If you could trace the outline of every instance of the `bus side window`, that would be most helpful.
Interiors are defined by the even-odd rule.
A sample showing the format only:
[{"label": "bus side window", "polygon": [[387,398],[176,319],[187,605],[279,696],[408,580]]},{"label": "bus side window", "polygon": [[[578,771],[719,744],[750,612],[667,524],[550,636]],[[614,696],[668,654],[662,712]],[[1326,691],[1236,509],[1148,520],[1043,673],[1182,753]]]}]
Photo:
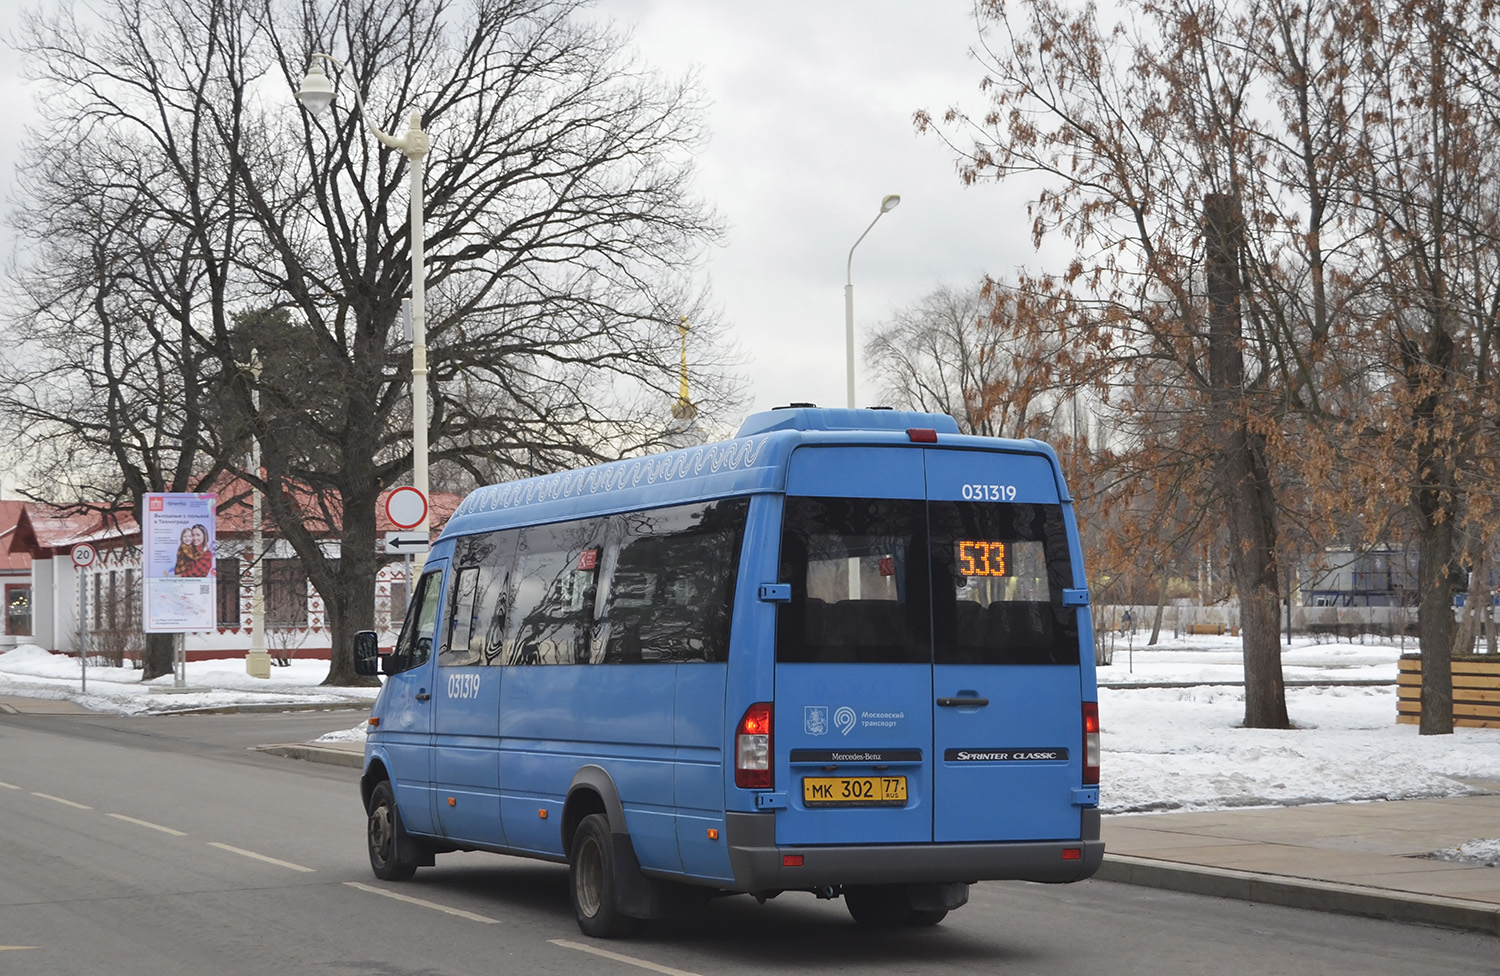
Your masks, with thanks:
[{"label": "bus side window", "polygon": [[419,581],[417,592],[409,607],[406,619],[392,655],[388,673],[410,670],[424,664],[430,656],[434,629],[437,617],[442,586],[442,571],[435,571],[424,575]]},{"label": "bus side window", "polygon": [[505,665],[590,664],[590,644],[605,523],[604,518],[526,527],[520,533],[515,563],[514,599],[505,638]]},{"label": "bus side window", "polygon": [[[731,611],[748,504],[744,497],[617,516],[624,526],[600,620],[603,663],[657,663],[720,662],[727,660]],[[595,660],[602,652],[596,647]]]},{"label": "bus side window", "polygon": [[453,596],[448,625],[448,638],[441,647],[438,662],[440,666],[472,666],[480,663],[480,655],[472,640],[472,636],[482,625],[479,619],[479,583],[481,574],[479,567],[470,566],[457,569],[452,587]]},{"label": "bus side window", "polygon": [[518,530],[504,530],[462,537],[456,543],[453,563],[459,567],[454,577],[447,639],[439,655],[439,664],[443,666],[497,666],[503,663],[504,631],[511,599],[510,587]]}]

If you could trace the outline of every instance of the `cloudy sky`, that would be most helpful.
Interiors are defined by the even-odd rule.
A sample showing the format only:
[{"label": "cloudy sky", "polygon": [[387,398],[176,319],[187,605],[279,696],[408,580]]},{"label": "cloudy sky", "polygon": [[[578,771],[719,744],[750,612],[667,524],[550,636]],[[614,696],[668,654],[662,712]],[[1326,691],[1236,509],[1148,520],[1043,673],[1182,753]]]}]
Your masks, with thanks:
[{"label": "cloudy sky", "polygon": [[[939,110],[955,102],[976,106],[981,69],[967,53],[977,38],[970,0],[597,0],[597,11],[632,29],[644,58],[674,77],[696,67],[708,101],[711,140],[699,161],[698,189],[728,221],[727,242],[708,257],[714,294],[745,355],[751,410],[802,400],[837,406],[845,401],[843,291],[848,250],[876,214],[883,195],[896,192],[903,200],[860,244],[853,261],[857,342],[877,323],[943,284],[966,285],[986,272],[1001,274],[1032,260],[1022,195],[993,186],[962,188],[950,153],[936,137],[916,135],[910,119],[917,108]],[[27,114],[14,56],[0,57],[0,87],[6,131],[14,138]],[[0,144],[0,175],[10,197],[14,146]],[[13,0],[0,3],[0,31],[8,33],[18,18]],[[858,403],[876,403],[875,385],[865,382],[861,363]]]},{"label": "cloudy sky", "polygon": [[[700,162],[699,186],[729,221],[728,244],[710,256],[713,289],[750,360],[747,369],[753,410],[799,400],[839,406],[845,402],[843,290],[849,249],[877,213],[882,196],[896,192],[903,199],[858,246],[853,263],[857,345],[872,326],[942,284],[965,285],[986,272],[1002,273],[1031,260],[1023,198],[994,186],[964,188],[958,181],[951,152],[934,136],[917,136],[910,120],[915,109],[977,104],[981,70],[967,52],[978,38],[969,0],[762,0],[753,4],[696,0],[604,0],[600,8],[634,29],[635,41],[647,59],[676,74],[696,65],[709,100],[711,141]],[[877,403],[875,384],[865,382],[860,361],[857,403]]]}]

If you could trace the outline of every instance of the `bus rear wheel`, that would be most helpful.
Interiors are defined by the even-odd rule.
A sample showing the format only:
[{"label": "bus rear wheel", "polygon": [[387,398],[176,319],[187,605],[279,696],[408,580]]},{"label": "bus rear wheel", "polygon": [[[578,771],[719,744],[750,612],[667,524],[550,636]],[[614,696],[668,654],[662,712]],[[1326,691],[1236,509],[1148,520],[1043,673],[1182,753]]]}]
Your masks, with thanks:
[{"label": "bus rear wheel", "polygon": [[637,920],[618,910],[615,877],[616,866],[608,819],[602,814],[590,814],[581,821],[574,836],[570,857],[570,886],[575,913],[580,930],[586,935],[597,938],[614,938],[627,935],[637,927]]},{"label": "bus rear wheel", "polygon": [[947,909],[935,909],[933,910],[912,910],[905,922],[906,926],[915,927],[935,926],[945,919],[948,913]]},{"label": "bus rear wheel", "polygon": [[863,885],[845,887],[843,893],[846,907],[854,921],[861,926],[872,928],[894,927],[909,924],[914,914],[903,885]]},{"label": "bus rear wheel", "polygon": [[381,880],[402,881],[410,879],[421,862],[415,842],[404,829],[389,781],[384,779],[372,789],[367,810],[367,839],[370,862],[374,875]]}]

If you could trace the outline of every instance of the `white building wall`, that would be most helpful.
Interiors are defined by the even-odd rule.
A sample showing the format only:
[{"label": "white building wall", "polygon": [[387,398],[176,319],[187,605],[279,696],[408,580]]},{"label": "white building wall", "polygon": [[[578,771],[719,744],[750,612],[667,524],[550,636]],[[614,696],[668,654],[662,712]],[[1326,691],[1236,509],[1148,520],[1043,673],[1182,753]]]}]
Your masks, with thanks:
[{"label": "white building wall", "polygon": [[54,638],[56,632],[53,608],[56,601],[56,595],[54,591],[53,561],[45,559],[34,559],[32,567],[32,619],[33,635],[31,640],[38,645],[49,650],[56,649]]},{"label": "white building wall", "polygon": [[74,645],[78,630],[77,608],[79,571],[72,564],[70,555],[65,554],[52,557],[51,564],[53,604],[51,616],[53,630],[50,642],[44,646],[51,650],[69,652],[76,650]]}]

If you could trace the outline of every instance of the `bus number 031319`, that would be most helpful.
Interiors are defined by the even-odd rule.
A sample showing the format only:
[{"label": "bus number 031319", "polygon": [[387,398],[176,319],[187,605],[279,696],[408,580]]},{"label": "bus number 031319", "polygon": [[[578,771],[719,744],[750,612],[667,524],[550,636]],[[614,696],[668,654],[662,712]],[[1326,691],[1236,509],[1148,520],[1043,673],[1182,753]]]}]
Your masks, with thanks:
[{"label": "bus number 031319", "polygon": [[1017,494],[1015,485],[991,484],[964,484],[961,490],[962,498],[967,501],[1014,501]]}]

